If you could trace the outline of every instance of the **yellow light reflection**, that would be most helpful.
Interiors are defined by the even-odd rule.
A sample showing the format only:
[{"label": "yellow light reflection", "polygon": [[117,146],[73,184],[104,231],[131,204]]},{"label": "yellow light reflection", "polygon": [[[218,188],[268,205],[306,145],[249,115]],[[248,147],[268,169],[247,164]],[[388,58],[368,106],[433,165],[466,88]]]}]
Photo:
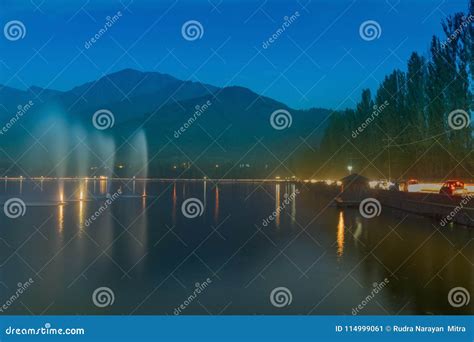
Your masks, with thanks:
[{"label": "yellow light reflection", "polygon": [[215,202],[214,219],[215,223],[217,224],[219,217],[219,189],[217,185],[216,184],[215,193]]},{"label": "yellow light reflection", "polygon": [[176,187],[176,183],[174,183],[172,194],[172,221],[174,226],[176,223],[176,206],[177,198]]},{"label": "yellow light reflection", "polygon": [[80,230],[81,232],[84,228],[84,201],[79,201],[79,224]]},{"label": "yellow light reflection", "polygon": [[81,183],[79,186],[79,224],[80,230],[83,230],[84,228],[84,218],[85,214],[84,212],[85,200],[86,194],[85,196],[84,185],[85,187],[84,183]]},{"label": "yellow light reflection", "polygon": [[342,210],[339,214],[339,219],[337,229],[337,244],[338,246],[337,250],[337,254],[340,258],[343,254],[344,248],[344,240],[345,226],[343,213]]},{"label": "yellow light reflection", "polygon": [[105,194],[107,191],[107,179],[103,178],[101,178],[99,182],[99,190],[100,194]]},{"label": "yellow light reflection", "polygon": [[59,197],[58,216],[58,228],[59,232],[62,232],[64,228],[64,184],[61,182],[59,185]]},{"label": "yellow light reflection", "polygon": [[79,201],[83,201],[86,200],[87,194],[87,182],[81,182],[79,185]]},{"label": "yellow light reflection", "polygon": [[60,204],[66,203],[63,201],[65,201],[64,194],[64,184],[65,183],[61,182],[59,184],[59,200]]},{"label": "yellow light reflection", "polygon": [[276,213],[275,220],[275,224],[278,229],[280,226],[280,185],[279,183],[275,185],[275,215]]},{"label": "yellow light reflection", "polygon": [[296,222],[296,188],[295,184],[292,184],[291,188],[292,198],[293,196],[291,207],[291,222],[292,226],[294,226]]},{"label": "yellow light reflection", "polygon": [[62,204],[61,203],[58,207],[58,229],[61,234],[64,229],[64,205]]}]

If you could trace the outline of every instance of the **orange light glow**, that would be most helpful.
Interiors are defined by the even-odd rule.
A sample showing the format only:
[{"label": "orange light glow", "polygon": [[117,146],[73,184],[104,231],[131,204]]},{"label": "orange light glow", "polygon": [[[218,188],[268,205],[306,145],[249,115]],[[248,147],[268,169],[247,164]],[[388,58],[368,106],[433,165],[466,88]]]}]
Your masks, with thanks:
[{"label": "orange light glow", "polygon": [[339,219],[337,229],[337,244],[338,246],[337,250],[337,254],[340,258],[343,254],[344,248],[344,237],[345,225],[344,218],[342,210],[339,214]]}]

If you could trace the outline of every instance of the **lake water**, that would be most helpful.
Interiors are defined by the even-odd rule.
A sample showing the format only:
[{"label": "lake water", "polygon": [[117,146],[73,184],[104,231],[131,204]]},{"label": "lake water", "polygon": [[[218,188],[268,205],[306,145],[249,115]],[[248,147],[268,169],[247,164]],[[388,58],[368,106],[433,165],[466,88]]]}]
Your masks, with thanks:
[{"label": "lake water", "polygon": [[[473,264],[473,229],[454,225],[440,229],[436,221],[383,208],[381,215],[372,219],[363,218],[357,209],[341,210],[330,205],[331,191],[322,187],[312,187],[304,184],[183,182],[78,180],[74,181],[7,181],[0,183],[0,204],[11,198],[19,198],[26,203],[25,215],[12,219],[0,212],[0,309],[4,302],[3,314],[250,314],[466,314],[473,314],[473,302],[458,308],[450,306],[448,292],[455,287],[462,287],[471,292],[474,287]],[[203,204],[202,215],[190,219],[183,214],[182,203],[189,198],[198,198]],[[93,294],[100,287],[108,287],[105,297],[106,306],[101,308]],[[18,291],[19,282],[23,292],[11,300]],[[284,288],[278,297],[270,296]],[[107,192],[112,196],[107,205]],[[30,278],[34,282],[25,287]]]}]

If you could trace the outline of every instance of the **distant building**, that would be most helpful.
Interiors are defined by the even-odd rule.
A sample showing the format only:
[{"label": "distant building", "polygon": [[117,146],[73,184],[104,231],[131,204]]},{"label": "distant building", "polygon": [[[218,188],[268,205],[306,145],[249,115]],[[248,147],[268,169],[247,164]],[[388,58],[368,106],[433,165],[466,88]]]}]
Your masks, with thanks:
[{"label": "distant building", "polygon": [[343,206],[357,206],[361,201],[369,196],[369,179],[365,177],[358,174],[352,174],[348,176],[341,179],[341,191],[340,195],[336,200],[337,204]]}]

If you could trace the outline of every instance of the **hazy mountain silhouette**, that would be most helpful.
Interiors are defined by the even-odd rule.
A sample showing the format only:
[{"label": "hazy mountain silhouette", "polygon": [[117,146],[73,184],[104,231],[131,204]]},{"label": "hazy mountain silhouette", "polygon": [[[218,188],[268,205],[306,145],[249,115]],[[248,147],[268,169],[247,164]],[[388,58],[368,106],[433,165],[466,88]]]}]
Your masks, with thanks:
[{"label": "hazy mountain silhouette", "polygon": [[[0,138],[1,146],[14,155],[23,151],[34,142],[28,132],[36,132],[35,137],[39,138],[48,129],[46,123],[61,122],[45,134],[57,134],[54,130],[60,130],[57,144],[67,144],[58,140],[76,139],[79,131],[83,136],[102,135],[114,139],[117,150],[116,161],[126,163],[128,156],[133,155],[133,147],[129,146],[134,133],[141,132],[145,134],[149,159],[154,159],[151,167],[196,160],[203,165],[218,163],[242,163],[277,164],[303,144],[301,138],[307,138],[303,145],[316,146],[324,129],[323,121],[330,111],[323,109],[296,110],[268,97],[261,96],[246,88],[236,86],[221,88],[197,82],[183,81],[166,74],[125,69],[102,77],[96,81],[86,83],[67,91],[58,91],[34,86],[25,91],[7,87],[0,87],[0,126],[6,124],[17,112],[18,108],[32,101],[34,105],[5,133]],[[92,123],[93,114],[100,109],[110,110],[114,114],[115,123],[113,127],[103,131],[97,130]],[[275,130],[270,123],[270,115],[281,108],[291,113],[292,123],[288,129]],[[5,158],[0,157],[5,165]],[[54,137],[46,141],[54,141]],[[193,114],[199,110],[199,115]],[[179,133],[181,127],[185,130]]]}]

